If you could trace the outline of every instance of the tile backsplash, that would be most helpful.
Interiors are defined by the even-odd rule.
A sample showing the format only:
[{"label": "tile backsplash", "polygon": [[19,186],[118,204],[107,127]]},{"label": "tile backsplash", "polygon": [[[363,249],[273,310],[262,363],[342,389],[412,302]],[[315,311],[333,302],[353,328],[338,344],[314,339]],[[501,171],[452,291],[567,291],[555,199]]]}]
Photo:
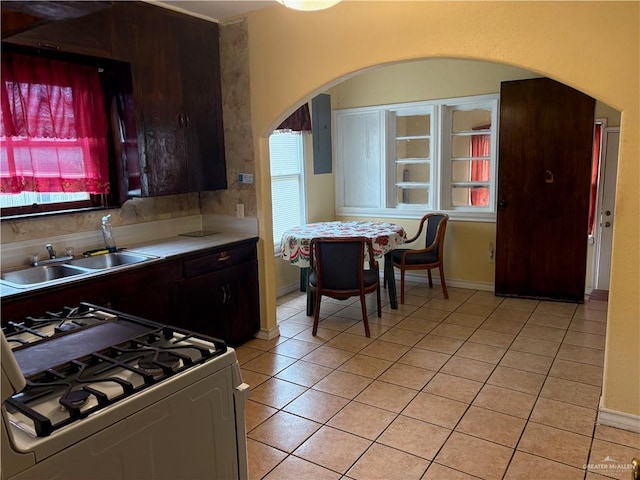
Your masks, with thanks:
[{"label": "tile backsplash", "polygon": [[232,216],[201,213],[199,193],[129,200],[119,209],[46,216],[15,220],[4,220],[1,225],[0,265],[4,269],[28,264],[32,253],[38,253],[42,256],[46,256],[45,243],[51,243],[56,251],[63,252],[66,247],[73,247],[77,255],[89,249],[99,248],[104,245],[100,225],[102,215],[110,214],[117,246],[126,247],[133,244],[177,235],[181,233],[202,229],[218,228],[225,231],[248,230],[257,235],[257,222],[255,217],[239,220]]}]

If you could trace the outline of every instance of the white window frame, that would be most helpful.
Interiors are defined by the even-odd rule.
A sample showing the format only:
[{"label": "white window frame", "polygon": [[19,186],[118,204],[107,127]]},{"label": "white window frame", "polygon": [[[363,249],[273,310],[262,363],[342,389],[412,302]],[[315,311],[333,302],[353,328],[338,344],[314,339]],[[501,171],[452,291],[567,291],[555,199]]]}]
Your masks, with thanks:
[{"label": "white window frame", "polygon": [[[432,104],[420,104],[387,110],[387,133],[388,137],[387,160],[388,175],[386,175],[387,191],[387,208],[395,208],[409,210],[415,209],[416,205],[398,203],[396,189],[401,185],[411,188],[413,185],[417,188],[428,187],[428,202],[420,206],[426,209],[432,209],[438,188],[435,175],[437,167],[436,157],[434,149],[434,139],[437,135],[437,124],[434,120],[436,110]],[[426,136],[430,143],[429,154],[426,159],[398,160],[397,155],[397,140],[410,137],[402,137],[398,135],[396,118],[402,116],[411,116],[414,115],[428,115],[430,119],[430,130]],[[423,163],[429,172],[429,182],[398,182],[395,176],[397,165],[405,162],[416,163]]]},{"label": "white window frame", "polygon": [[[310,134],[303,132],[297,133],[280,133],[272,134],[272,137],[283,135],[287,135],[297,140],[296,149],[296,154],[298,162],[298,172],[279,175],[273,171],[278,169],[274,168],[272,152],[270,155],[271,182],[272,198],[272,221],[277,214],[277,208],[273,201],[274,184],[283,179],[297,179],[299,190],[299,198],[300,202],[298,206],[300,218],[300,224],[306,223],[307,214],[306,209],[305,176],[305,136]],[[274,256],[281,256],[281,237],[273,224]],[[291,210],[296,204],[287,204],[288,213],[290,214]],[[270,139],[270,153],[272,149],[271,138]],[[292,227],[298,224],[293,224],[286,227]]]},{"label": "white window frame", "polygon": [[[440,183],[441,187],[440,208],[443,210],[465,214],[477,214],[482,213],[495,214],[497,182],[497,146],[498,136],[497,132],[498,116],[498,98],[496,94],[495,98],[478,100],[478,96],[467,99],[457,99],[456,103],[441,106],[442,127],[440,160],[441,170]],[[491,130],[488,134],[490,135],[490,179],[488,183],[489,191],[489,206],[454,206],[451,197],[452,185],[463,182],[452,182],[452,166],[451,139],[453,135],[452,128],[452,115],[454,111],[467,111],[476,109],[491,109]]]},{"label": "white window frame", "polygon": [[[336,211],[337,215],[352,216],[401,218],[420,218],[428,211],[441,211],[449,214],[452,219],[466,221],[496,222],[497,179],[498,168],[499,93],[475,96],[346,109],[334,111],[334,119],[336,142]],[[449,147],[451,132],[449,119],[453,110],[491,109],[490,151],[490,159],[489,206],[453,206],[451,200],[451,156]],[[431,112],[431,162],[429,203],[422,205],[396,205],[396,185],[395,118],[398,113],[405,114]],[[379,117],[379,124],[371,125],[367,135],[380,137],[379,145],[381,160],[378,170],[379,178],[368,180],[373,183],[379,181],[383,186],[377,206],[369,207],[347,205],[345,201],[345,189],[357,180],[345,175],[347,162],[353,162],[353,150],[349,151],[349,144],[354,142],[353,134],[347,136],[342,128],[346,118],[355,118],[359,116]],[[368,169],[367,175],[376,174]],[[361,142],[357,137],[355,142]]]}]

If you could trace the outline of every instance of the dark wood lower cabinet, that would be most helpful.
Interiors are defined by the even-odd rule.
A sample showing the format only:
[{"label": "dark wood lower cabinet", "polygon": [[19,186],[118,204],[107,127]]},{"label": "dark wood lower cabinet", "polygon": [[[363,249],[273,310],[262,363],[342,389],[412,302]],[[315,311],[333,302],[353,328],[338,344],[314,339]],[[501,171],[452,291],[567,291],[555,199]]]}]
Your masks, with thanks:
[{"label": "dark wood lower cabinet", "polygon": [[185,261],[184,279],[180,289],[180,312],[181,324],[186,328],[225,340],[229,345],[237,346],[252,338],[260,327],[258,281],[258,267],[254,242],[222,250]]},{"label": "dark wood lower cabinet", "polygon": [[2,323],[5,324],[9,321],[22,321],[27,316],[36,316],[48,311],[60,311],[65,306],[73,306],[82,301],[120,310],[126,313],[144,317],[160,323],[170,323],[175,317],[175,302],[170,301],[177,296],[171,294],[181,277],[181,263],[174,261],[167,261],[110,273],[88,279],[24,294],[2,298]]},{"label": "dark wood lower cabinet", "polygon": [[258,273],[256,238],[187,255],[182,257],[102,275],[88,279],[2,299],[2,323],[24,320],[28,316],[36,316],[48,311],[60,311],[65,306],[73,306],[82,301],[93,303],[161,323],[183,328],[222,339],[232,346],[237,346],[252,338],[260,327]]}]

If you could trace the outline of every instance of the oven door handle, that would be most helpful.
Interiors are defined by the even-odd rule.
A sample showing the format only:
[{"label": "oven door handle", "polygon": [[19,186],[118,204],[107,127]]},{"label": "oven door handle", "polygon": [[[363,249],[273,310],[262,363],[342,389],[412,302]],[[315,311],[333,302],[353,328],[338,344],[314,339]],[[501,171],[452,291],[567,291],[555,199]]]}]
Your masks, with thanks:
[{"label": "oven door handle", "polygon": [[247,438],[245,415],[245,406],[250,394],[250,387],[247,383],[242,383],[235,387],[233,393],[236,424],[236,441],[238,450],[237,454],[239,479],[248,479],[248,463]]}]

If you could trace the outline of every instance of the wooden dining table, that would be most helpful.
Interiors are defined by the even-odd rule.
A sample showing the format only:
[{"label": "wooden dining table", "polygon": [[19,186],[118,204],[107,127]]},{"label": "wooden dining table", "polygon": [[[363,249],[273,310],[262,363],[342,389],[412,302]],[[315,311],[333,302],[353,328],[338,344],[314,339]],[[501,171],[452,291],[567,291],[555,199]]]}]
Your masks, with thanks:
[{"label": "wooden dining table", "polygon": [[386,258],[387,254],[406,241],[406,232],[402,226],[387,222],[361,221],[330,221],[307,224],[291,228],[284,233],[281,240],[282,259],[301,268],[300,283],[300,291],[307,291],[307,315],[313,315],[313,298],[307,290],[308,271],[310,266],[310,243],[313,238],[330,237],[336,238],[353,237],[365,237],[372,240],[374,256],[379,259],[385,257],[384,268],[384,277],[389,290],[391,309],[398,309],[397,294],[392,261]]}]

